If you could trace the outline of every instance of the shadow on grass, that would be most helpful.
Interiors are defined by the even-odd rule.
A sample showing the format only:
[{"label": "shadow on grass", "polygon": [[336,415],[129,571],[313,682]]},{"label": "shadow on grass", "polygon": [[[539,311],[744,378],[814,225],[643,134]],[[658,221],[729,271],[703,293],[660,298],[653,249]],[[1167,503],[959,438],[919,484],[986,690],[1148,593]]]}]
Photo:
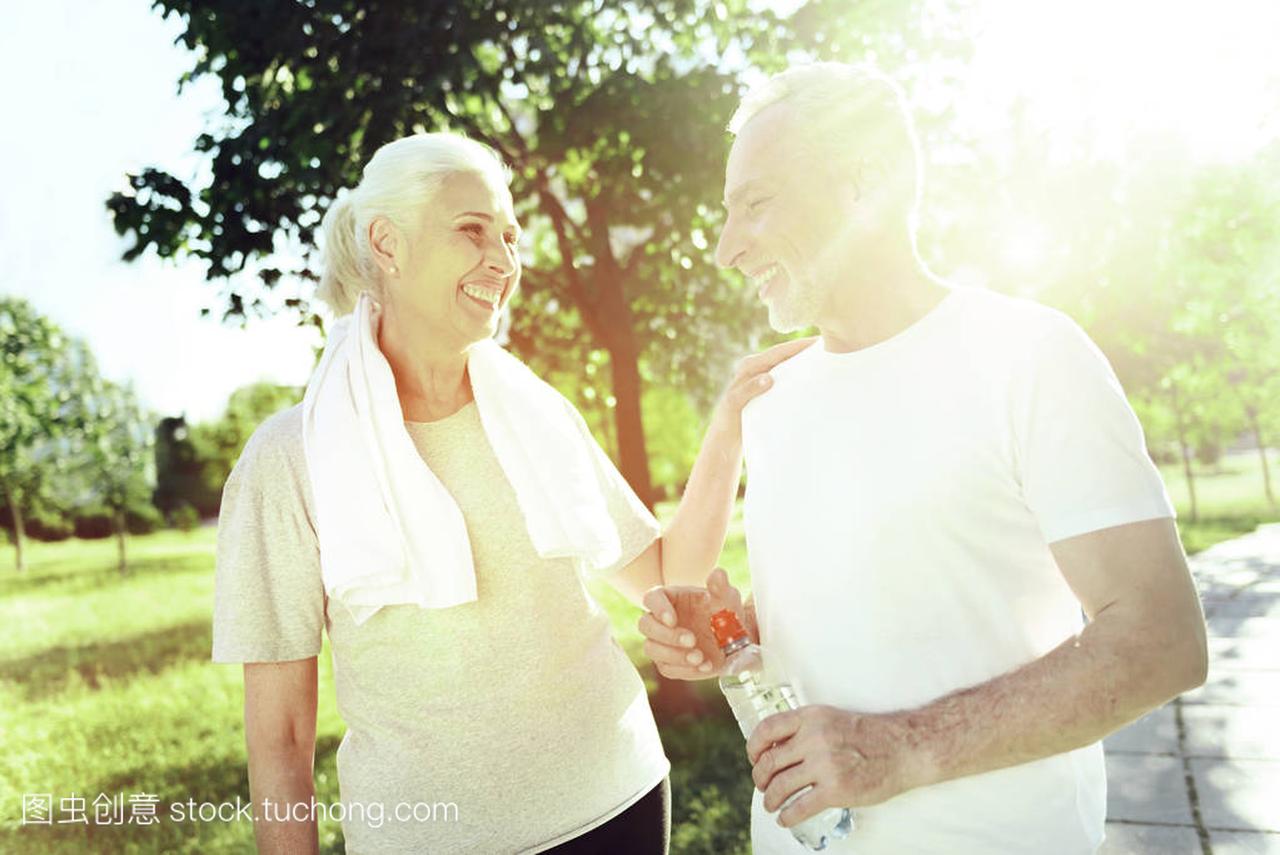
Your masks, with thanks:
[{"label": "shadow on grass", "polygon": [[128,572],[122,575],[115,565],[95,561],[86,566],[74,567],[44,565],[21,574],[11,573],[0,577],[0,597],[18,595],[55,588],[58,594],[80,593],[111,586],[139,578],[165,574],[208,572],[212,571],[214,559],[211,554],[194,551],[188,554],[147,555],[130,560]]},{"label": "shadow on grass", "polygon": [[89,689],[97,689],[104,680],[127,680],[141,673],[156,674],[176,664],[209,659],[211,647],[211,626],[208,620],[196,620],[114,641],[77,645],[65,645],[20,658],[0,662],[0,682],[15,684],[26,701],[45,699],[63,692],[79,678]]},{"label": "shadow on grass", "polygon": [[[241,754],[209,758],[202,762],[140,771],[96,781],[81,794],[88,823],[56,823],[69,814],[61,808],[61,799],[71,794],[54,794],[54,824],[0,828],[0,852],[162,852],[185,851],[207,853],[255,852],[252,821],[234,815],[236,805],[250,802],[245,756]],[[146,825],[130,821],[141,812],[130,805],[131,798],[144,793],[155,797],[155,823]],[[340,738],[332,736],[317,739],[316,768],[331,768]],[[99,794],[123,800],[120,809],[105,808],[100,816],[92,805]],[[223,818],[213,818],[213,808],[200,820],[199,805],[225,806]],[[329,791],[316,790],[318,803],[337,800],[336,785]],[[340,836],[323,847],[326,852],[344,852]],[[193,801],[198,818],[189,819]],[[181,804],[180,812],[171,809]]]}]

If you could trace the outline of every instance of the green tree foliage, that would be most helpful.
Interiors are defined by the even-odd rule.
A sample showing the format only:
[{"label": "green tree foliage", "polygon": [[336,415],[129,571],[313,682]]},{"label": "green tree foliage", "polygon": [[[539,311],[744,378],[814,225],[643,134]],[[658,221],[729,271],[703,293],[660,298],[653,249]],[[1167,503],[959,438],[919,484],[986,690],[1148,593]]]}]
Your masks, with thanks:
[{"label": "green tree foliage", "polygon": [[220,484],[210,484],[205,476],[207,461],[193,440],[191,427],[182,416],[161,418],[156,430],[156,485],[154,503],[158,510],[171,520],[181,512],[183,516],[194,515],[198,522],[199,516],[213,516],[218,510]]},{"label": "green tree foliage", "polygon": [[192,439],[205,463],[203,479],[207,486],[217,488],[219,499],[222,486],[252,433],[268,417],[302,400],[303,388],[265,383],[256,383],[238,389],[230,396],[226,409],[221,417],[211,422],[197,424],[192,430]]},{"label": "green tree foliage", "polygon": [[261,382],[237,389],[230,397],[222,415],[212,421],[190,424],[181,416],[161,420],[157,433],[156,465],[157,471],[156,506],[167,515],[195,513],[199,517],[213,517],[218,513],[223,485],[253,431],[269,416],[300,401],[303,391],[300,387],[282,386]]},{"label": "green tree foliage", "polygon": [[150,417],[141,410],[132,391],[101,378],[94,356],[84,342],[68,336],[23,300],[0,299],[0,483],[5,497],[4,520],[12,530],[18,570],[25,568],[22,549],[28,534],[28,520],[35,537],[58,538],[75,533],[87,536],[117,533],[121,570],[126,567],[125,531],[147,531],[159,521],[151,505],[152,429]]},{"label": "green tree foliage", "polygon": [[1243,431],[1250,436],[1260,453],[1262,478],[1259,490],[1273,506],[1276,500],[1265,450],[1280,430],[1280,147],[1274,147],[1251,163],[1205,170],[1200,173],[1163,227],[1162,237],[1148,263],[1157,274],[1157,286],[1142,294],[1142,307],[1126,326],[1129,370],[1143,404],[1144,423],[1152,440],[1174,442],[1191,490],[1193,520],[1197,514],[1191,460],[1198,448],[1225,445]]},{"label": "green tree foliage", "polygon": [[[212,73],[222,81],[227,118],[196,139],[196,149],[210,157],[211,181],[198,186],[151,168],[130,177],[130,188],[109,200],[118,231],[136,237],[126,259],[152,248],[162,256],[193,256],[206,263],[208,278],[227,283],[227,317],[265,310],[263,296],[285,277],[314,279],[314,230],[337,189],[357,183],[361,166],[379,145],[414,131],[454,129],[493,145],[513,168],[516,197],[531,235],[525,286],[510,327],[510,343],[542,373],[575,381],[564,390],[586,409],[604,407],[616,427],[612,439],[624,474],[642,497],[653,496],[641,406],[643,384],[663,381],[712,394],[747,338],[749,296],[715,272],[710,254],[718,221],[726,124],[739,88],[736,72],[721,61],[731,48],[768,54],[783,32],[772,13],[750,10],[745,1],[644,0],[626,4],[518,0],[432,4],[406,2],[263,4],[161,0],[155,6],[184,20],[183,42],[200,57],[188,78]],[[302,265],[283,272],[274,253],[281,241],[304,252]],[[601,356],[609,368],[588,379],[577,369]],[[262,287],[234,275],[255,267]],[[305,315],[305,301],[287,302]]]},{"label": "green tree foliage", "polygon": [[13,534],[17,570],[25,570],[23,550],[26,539],[26,517],[37,505],[49,505],[55,478],[67,459],[59,453],[59,440],[66,436],[68,405],[83,392],[83,376],[71,358],[68,339],[53,322],[39,315],[25,300],[0,297],[0,485]]},{"label": "green tree foliage", "polygon": [[95,376],[89,382],[87,395],[77,401],[73,411],[77,429],[73,437],[72,448],[81,468],[79,474],[84,478],[80,506],[96,504],[106,511],[118,542],[118,568],[122,574],[128,572],[127,549],[128,515],[131,509],[150,505],[155,479],[154,438],[154,419],[140,406],[132,389]]}]

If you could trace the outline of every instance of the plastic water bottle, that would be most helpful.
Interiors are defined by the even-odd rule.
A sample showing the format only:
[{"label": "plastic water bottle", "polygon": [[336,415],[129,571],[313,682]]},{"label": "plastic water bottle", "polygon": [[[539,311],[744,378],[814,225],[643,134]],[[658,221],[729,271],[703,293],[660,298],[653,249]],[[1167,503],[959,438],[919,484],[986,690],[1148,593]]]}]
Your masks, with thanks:
[{"label": "plastic water bottle", "polygon": [[[761,648],[750,642],[735,613],[725,608],[711,616],[712,632],[727,659],[719,683],[745,738],[749,738],[758,724],[771,715],[798,707],[792,687],[766,668]],[[792,835],[807,847],[815,851],[824,849],[831,840],[845,838],[853,828],[852,812],[846,808],[829,808],[791,828]],[[806,787],[791,796],[779,810],[788,806],[812,787]]]}]

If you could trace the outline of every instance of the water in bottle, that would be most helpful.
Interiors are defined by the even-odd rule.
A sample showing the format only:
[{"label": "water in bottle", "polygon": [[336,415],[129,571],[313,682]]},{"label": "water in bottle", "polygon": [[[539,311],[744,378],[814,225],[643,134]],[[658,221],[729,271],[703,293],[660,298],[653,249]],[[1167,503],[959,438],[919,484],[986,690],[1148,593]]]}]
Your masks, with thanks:
[{"label": "water in bottle", "polygon": [[[712,630],[727,659],[719,683],[744,736],[748,738],[762,720],[776,713],[794,709],[798,706],[792,687],[766,667],[760,646],[750,642],[735,613],[725,608],[711,617]],[[846,808],[829,808],[791,828],[793,836],[810,849],[823,850],[831,840],[847,837],[853,826],[852,812]],[[791,796],[778,810],[785,808],[811,788],[806,787]]]}]

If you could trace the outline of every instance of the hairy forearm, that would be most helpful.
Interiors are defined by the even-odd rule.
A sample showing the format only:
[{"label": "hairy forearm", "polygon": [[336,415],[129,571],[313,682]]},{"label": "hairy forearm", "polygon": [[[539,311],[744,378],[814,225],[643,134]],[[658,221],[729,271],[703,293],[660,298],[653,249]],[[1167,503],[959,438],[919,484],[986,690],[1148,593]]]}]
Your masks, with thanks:
[{"label": "hairy forearm", "polygon": [[318,853],[318,833],[311,806],[315,795],[313,775],[314,745],[274,744],[267,746],[255,745],[250,748],[249,767],[250,791],[254,806],[254,830],[258,851],[267,855],[271,853]]},{"label": "hairy forearm", "polygon": [[716,417],[708,429],[676,512],[662,539],[662,576],[667,585],[702,585],[708,574],[715,566],[724,543],[736,498],[742,466],[742,445],[740,433],[734,426],[725,426],[723,418]]},{"label": "hairy forearm", "polygon": [[903,713],[907,737],[914,745],[924,783],[932,783],[1021,764],[1089,745],[1204,680],[1203,638],[1196,633],[1161,632],[1127,619],[1122,612],[1103,611],[1079,634],[1028,665],[983,684],[948,695],[920,709]]}]

